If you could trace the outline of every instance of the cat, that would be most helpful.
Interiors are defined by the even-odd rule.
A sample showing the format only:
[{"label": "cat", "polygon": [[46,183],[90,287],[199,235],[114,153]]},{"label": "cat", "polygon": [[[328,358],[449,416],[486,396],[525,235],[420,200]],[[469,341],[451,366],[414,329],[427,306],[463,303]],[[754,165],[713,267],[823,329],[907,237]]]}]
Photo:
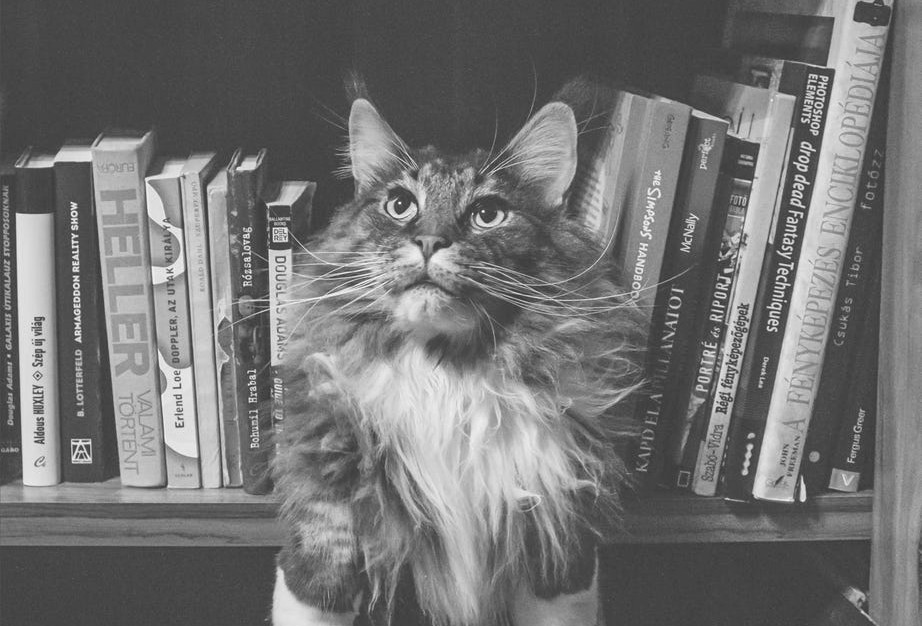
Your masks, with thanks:
[{"label": "cat", "polygon": [[610,253],[565,211],[567,193],[577,168],[578,127],[571,105],[553,100],[532,116],[503,150],[450,155],[433,148],[410,149],[366,98],[355,99],[349,117],[348,167],[355,184],[354,198],[336,211],[328,227],[296,254],[288,313],[286,423],[271,467],[288,539],[279,556],[272,612],[275,626],[352,624],[360,602],[391,612],[400,581],[409,580],[421,611],[437,626],[596,624],[599,617],[596,547],[616,525],[624,468],[612,442],[631,432],[628,402],[639,385],[642,340],[637,311],[615,282]]}]

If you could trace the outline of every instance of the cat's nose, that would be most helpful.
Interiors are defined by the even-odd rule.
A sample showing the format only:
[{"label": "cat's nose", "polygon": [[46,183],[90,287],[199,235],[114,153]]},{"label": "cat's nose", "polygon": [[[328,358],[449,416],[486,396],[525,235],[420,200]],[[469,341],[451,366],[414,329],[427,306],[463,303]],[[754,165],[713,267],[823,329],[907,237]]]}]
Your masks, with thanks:
[{"label": "cat's nose", "polygon": [[440,235],[418,235],[413,238],[413,242],[421,249],[424,259],[428,260],[436,251],[450,246],[451,242],[448,238]]}]

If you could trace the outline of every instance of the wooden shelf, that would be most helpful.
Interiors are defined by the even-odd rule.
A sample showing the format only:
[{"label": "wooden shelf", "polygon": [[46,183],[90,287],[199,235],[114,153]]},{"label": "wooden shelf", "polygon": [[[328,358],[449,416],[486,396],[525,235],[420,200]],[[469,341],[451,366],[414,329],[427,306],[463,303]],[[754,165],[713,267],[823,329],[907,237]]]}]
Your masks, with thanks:
[{"label": "wooden shelf", "polygon": [[[117,478],[99,485],[68,484],[44,488],[13,484],[0,487],[0,546],[144,546],[209,547],[280,546],[284,534],[275,520],[276,504],[272,496],[251,496],[239,490],[182,490],[121,488]],[[716,498],[700,498],[682,494],[660,493],[628,504],[621,543],[669,543],[868,540],[871,535],[871,491],[854,494],[826,494],[804,505],[790,506],[735,505]]]}]

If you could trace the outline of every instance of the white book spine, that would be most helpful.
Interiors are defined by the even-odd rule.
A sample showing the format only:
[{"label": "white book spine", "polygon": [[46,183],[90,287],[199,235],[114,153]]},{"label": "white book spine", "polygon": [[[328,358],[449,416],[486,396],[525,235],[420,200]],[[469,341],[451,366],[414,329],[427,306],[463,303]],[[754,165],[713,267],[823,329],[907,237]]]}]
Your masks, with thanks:
[{"label": "white book spine", "polygon": [[[791,304],[753,488],[753,496],[763,501],[794,502],[803,450],[821,373],[823,356],[835,310],[835,298],[844,263],[849,232],[856,201],[879,78],[882,71],[889,23],[873,24],[849,19],[837,49],[829,58],[837,73],[831,89],[830,106],[800,258],[791,295]],[[844,16],[855,15],[856,0],[852,0]]]},{"label": "white book spine", "polygon": [[184,228],[187,269],[186,273],[190,308],[193,365],[195,373],[195,390],[202,486],[206,488],[217,488],[222,486],[222,460],[220,422],[213,336],[210,264],[205,201],[201,171],[184,172],[182,177]]},{"label": "white book spine", "polygon": [[19,315],[18,337],[19,343],[21,423],[22,439],[23,484],[29,486],[49,486],[61,483],[60,436],[58,404],[54,266],[54,213],[17,213],[17,260],[18,282],[17,295]]}]

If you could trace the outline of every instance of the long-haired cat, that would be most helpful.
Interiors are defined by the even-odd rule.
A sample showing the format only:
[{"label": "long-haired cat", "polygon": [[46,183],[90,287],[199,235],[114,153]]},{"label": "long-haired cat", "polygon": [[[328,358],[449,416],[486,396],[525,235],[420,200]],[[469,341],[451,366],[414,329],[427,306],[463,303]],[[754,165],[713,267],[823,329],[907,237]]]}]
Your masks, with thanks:
[{"label": "long-haired cat", "polygon": [[390,608],[400,580],[410,581],[420,608],[434,624],[442,626],[596,624],[599,612],[596,588],[596,545],[612,527],[624,472],[612,443],[625,424],[622,403],[638,382],[638,326],[632,306],[614,282],[609,256],[563,208],[577,165],[577,125],[571,107],[554,101],[535,113],[502,151],[447,155],[433,148],[409,149],[365,98],[354,101],[349,120],[349,165],[356,185],[354,199],[337,210],[328,228],[296,255],[289,316],[287,418],[272,469],[289,538],[279,557],[273,612],[275,626],[351,624],[359,601]]}]

